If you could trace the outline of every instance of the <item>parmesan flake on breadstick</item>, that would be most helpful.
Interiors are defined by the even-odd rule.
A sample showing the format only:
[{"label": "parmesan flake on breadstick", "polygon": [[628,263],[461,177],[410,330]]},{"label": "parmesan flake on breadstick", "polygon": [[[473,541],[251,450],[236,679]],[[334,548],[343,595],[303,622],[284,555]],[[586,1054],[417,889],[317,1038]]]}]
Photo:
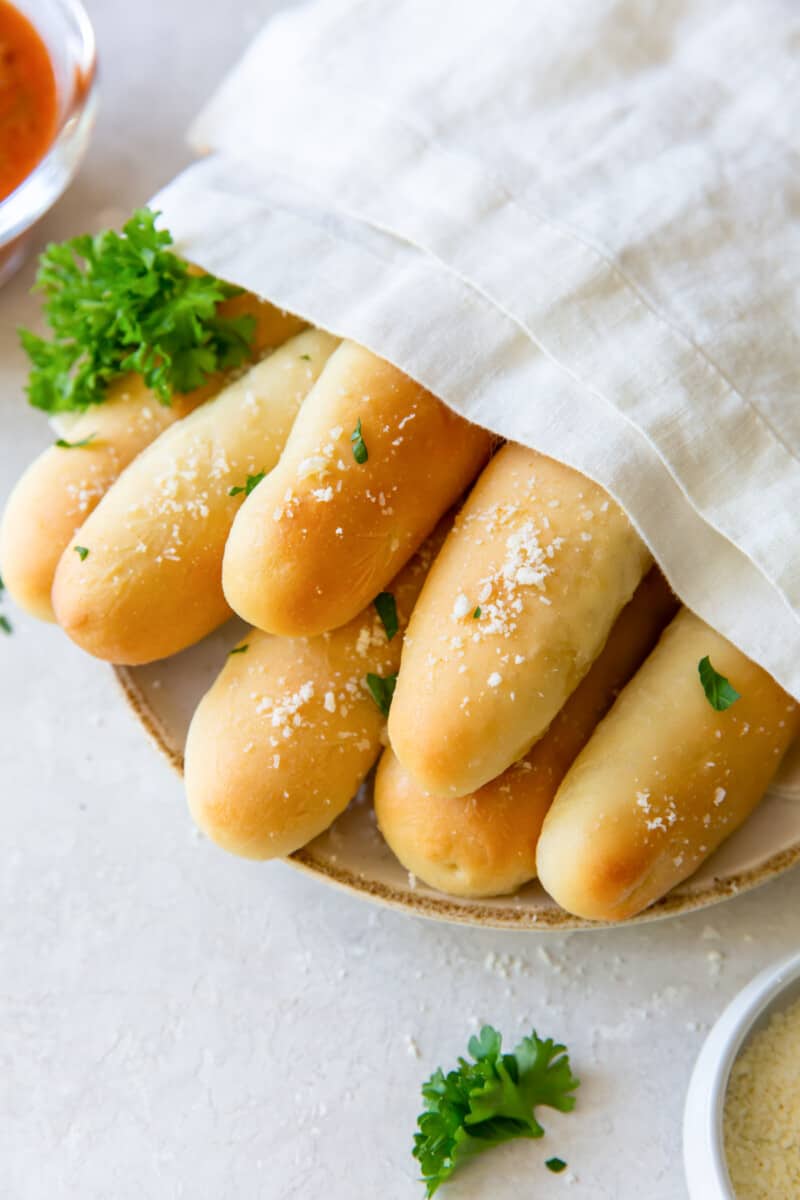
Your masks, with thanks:
[{"label": "parmesan flake on breadstick", "polygon": [[[537,852],[538,875],[546,889],[561,906],[580,917],[613,922],[635,916],[691,874],[745,820],[763,796],[783,756],[800,729],[800,708],[763,669],[685,608],[668,627],[658,645],[618,698],[566,775],[543,825]],[[717,711],[708,700],[699,677],[698,664],[705,657],[732,683],[740,697],[724,711]]]},{"label": "parmesan flake on breadstick", "polygon": [[652,648],[678,604],[660,572],[655,566],[640,584],[633,597],[620,614],[601,653],[545,733],[526,756],[477,791],[461,797],[431,795],[419,787],[389,748],[382,755],[375,782],[375,808],[379,827],[391,849],[406,868],[425,883],[444,892],[457,896],[483,897],[512,893],[536,875],[536,847],[542,823],[565,773],[618,693]]},{"label": "parmesan flake on breadstick", "polygon": [[599,654],[622,607],[627,603],[651,562],[650,555],[619,506],[599,487],[572,469],[522,446],[509,444],[492,459],[471,492],[426,581],[408,631],[389,727],[391,744],[400,761],[425,791],[460,796],[476,790],[518,760],[542,734]]},{"label": "parmesan flake on breadstick", "polygon": [[253,630],[247,634],[199,705],[189,729],[185,760],[185,782],[190,809],[199,827],[221,847],[245,857],[264,859],[290,854],[327,828],[352,799],[380,752],[386,717],[376,700],[389,695],[399,661],[403,629],[443,532],[436,531],[390,586],[394,619],[389,623],[372,604],[347,625],[311,638],[290,639]]},{"label": "parmesan flake on breadstick", "polygon": [[[51,593],[57,563],[76,532],[129,463],[164,430],[222,389],[225,377],[218,373],[198,389],[186,394],[175,394],[169,406],[162,404],[139,375],[125,375],[110,385],[105,400],[82,413],[69,427],[68,441],[73,445],[86,442],[74,449],[50,446],[28,467],[9,497],[0,526],[0,568],[9,593],[22,608],[42,620],[54,621]],[[255,356],[281,343],[301,329],[303,322],[246,293],[220,304],[219,315],[229,317],[252,315],[256,320],[253,348]]]},{"label": "parmesan flake on breadstick", "polygon": [[278,460],[298,411],[338,341],[322,331],[311,330],[297,335],[206,404],[167,430],[127,468],[79,530],[59,562],[52,593],[57,621],[78,645],[99,658],[126,664],[144,663],[170,655],[199,640],[231,615],[220,585],[224,544],[244,493],[261,474],[270,471]]},{"label": "parmesan flake on breadstick", "polygon": [[234,523],[224,557],[223,584],[228,603],[244,620],[267,631],[290,636],[313,635],[349,622],[393,577],[465,489],[488,457],[492,436],[451,412],[436,398],[389,363],[356,344],[345,341],[333,355],[301,411],[276,470],[244,504]]}]

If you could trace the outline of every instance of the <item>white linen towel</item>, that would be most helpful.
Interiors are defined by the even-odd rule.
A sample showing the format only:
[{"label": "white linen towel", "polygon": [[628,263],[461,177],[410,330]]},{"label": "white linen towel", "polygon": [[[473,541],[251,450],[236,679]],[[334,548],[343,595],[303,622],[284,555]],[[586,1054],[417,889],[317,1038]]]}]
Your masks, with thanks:
[{"label": "white linen towel", "polygon": [[467,417],[574,465],[605,486],[625,508],[684,602],[741,647],[800,699],[800,235],[800,6],[789,0],[318,0],[270,22],[194,125],[191,140],[208,154],[153,200],[187,257],[390,359]]}]

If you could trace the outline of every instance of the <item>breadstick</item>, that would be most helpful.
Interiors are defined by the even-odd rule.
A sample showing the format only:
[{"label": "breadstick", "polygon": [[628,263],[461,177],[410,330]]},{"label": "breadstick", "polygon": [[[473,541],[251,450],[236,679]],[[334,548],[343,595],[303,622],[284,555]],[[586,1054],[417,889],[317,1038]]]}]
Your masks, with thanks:
[{"label": "breadstick", "polygon": [[294,640],[253,630],[247,635],[197,709],[189,731],[185,761],[185,780],[190,809],[199,827],[221,847],[245,857],[264,859],[290,854],[324,830],[347,807],[380,752],[386,719],[365,682],[369,673],[385,681],[393,678],[399,663],[401,635],[431,559],[444,533],[437,530],[391,585],[398,621],[398,631],[389,641],[388,632],[372,604],[346,626],[315,637]]},{"label": "breadstick", "polygon": [[[0,561],[4,582],[17,604],[41,620],[55,620],[50,596],[57,563],[78,529],[125,467],[166,428],[220,390],[225,379],[218,373],[192,393],[175,395],[170,406],[163,405],[138,375],[126,375],[111,385],[106,399],[79,416],[70,427],[67,438],[72,444],[91,438],[87,445],[73,449],[50,446],[30,465],[10,495],[0,527]],[[253,353],[257,355],[286,340],[300,329],[303,323],[246,293],[220,305],[220,315],[231,317],[248,313],[257,319]]]},{"label": "breadstick", "polygon": [[476,474],[489,454],[491,435],[453,414],[438,400],[395,368],[360,346],[346,342],[334,354],[300,414],[276,471],[243,506],[235,521],[224,557],[223,584],[229,604],[244,620],[267,631],[290,636],[313,635],[348,622],[386,586]]},{"label": "breadstick", "polygon": [[274,468],[302,402],[338,341],[321,331],[307,331],[296,336],[205,405],[168,429],[128,467],[80,529],[58,565],[53,590],[54,609],[59,623],[76,643],[97,657],[120,663],[143,663],[171,655],[202,638],[230,615],[221,588],[221,565],[225,541],[249,478]]},{"label": "breadstick", "polygon": [[541,735],[599,654],[616,618],[651,563],[650,555],[620,508],[596,485],[568,467],[518,445],[507,445],[496,455],[477,482],[426,581],[406,641],[389,727],[392,749],[420,787],[435,794],[465,795],[478,789],[524,755]]},{"label": "breadstick", "polygon": [[677,602],[657,567],[652,568],[616,621],[604,649],[547,730],[524,758],[477,791],[462,797],[432,796],[418,787],[389,748],[382,755],[375,782],[375,809],[381,833],[402,864],[417,877],[436,889],[458,896],[483,897],[511,893],[536,876],[536,846],[542,823],[563,776],[618,693],[652,648],[662,629],[676,610]]},{"label": "breadstick", "polygon": [[[800,728],[800,709],[769,675],[685,608],[672,622],[654,651],[618,698],[564,778],[543,827],[537,851],[538,877],[555,900],[570,912],[589,919],[615,921],[634,916],[689,876],[745,820],[764,794],[784,754]],[[704,694],[697,666],[707,655],[716,671],[728,678],[741,697],[725,711],[716,711]]]}]

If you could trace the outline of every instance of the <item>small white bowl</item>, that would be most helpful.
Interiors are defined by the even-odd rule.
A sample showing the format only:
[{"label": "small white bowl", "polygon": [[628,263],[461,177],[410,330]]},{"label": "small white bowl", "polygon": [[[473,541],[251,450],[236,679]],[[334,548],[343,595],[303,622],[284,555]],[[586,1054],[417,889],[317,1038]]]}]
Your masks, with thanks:
[{"label": "small white bowl", "polygon": [[723,1124],[725,1098],[732,1066],[750,1037],[764,1027],[775,1012],[785,1009],[800,998],[800,953],[795,953],[761,972],[731,1001],[711,1030],[700,1052],[691,1077],[685,1108],[683,1134],[684,1164],[690,1200],[736,1200],[725,1158]]}]

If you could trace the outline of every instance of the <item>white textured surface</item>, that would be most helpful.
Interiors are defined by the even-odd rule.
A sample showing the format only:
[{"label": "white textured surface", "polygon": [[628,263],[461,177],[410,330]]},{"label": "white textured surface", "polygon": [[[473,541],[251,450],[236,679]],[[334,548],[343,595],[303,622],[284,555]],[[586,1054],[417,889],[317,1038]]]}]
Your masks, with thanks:
[{"label": "white textured surface", "polygon": [[[704,914],[644,929],[565,936],[478,933],[413,921],[340,895],[279,865],[261,866],[231,860],[192,834],[178,783],[131,722],[108,669],[81,656],[53,630],[27,620],[7,606],[16,634],[0,643],[0,1195],[6,1200],[167,1200],[403,1199],[421,1196],[408,1150],[423,1076],[458,1055],[476,1021],[491,1020],[512,1038],[532,1024],[567,1041],[583,1083],[574,1115],[544,1117],[549,1137],[491,1153],[442,1194],[455,1200],[584,1197],[588,1200],[683,1200],[680,1123],[685,1088],[704,1029],[751,973],[797,945],[800,928],[800,873]],[[89,164],[42,236],[73,233],[104,209],[130,209],[185,162],[181,129],[271,4],[266,0],[233,7],[179,2],[93,0],[104,65],[103,116]],[[23,465],[48,440],[43,421],[20,400],[23,365],[12,330],[34,311],[25,294],[30,271],[0,296],[0,500]],[[567,1158],[577,1181],[549,1176],[541,1164],[552,1153]]]}]

